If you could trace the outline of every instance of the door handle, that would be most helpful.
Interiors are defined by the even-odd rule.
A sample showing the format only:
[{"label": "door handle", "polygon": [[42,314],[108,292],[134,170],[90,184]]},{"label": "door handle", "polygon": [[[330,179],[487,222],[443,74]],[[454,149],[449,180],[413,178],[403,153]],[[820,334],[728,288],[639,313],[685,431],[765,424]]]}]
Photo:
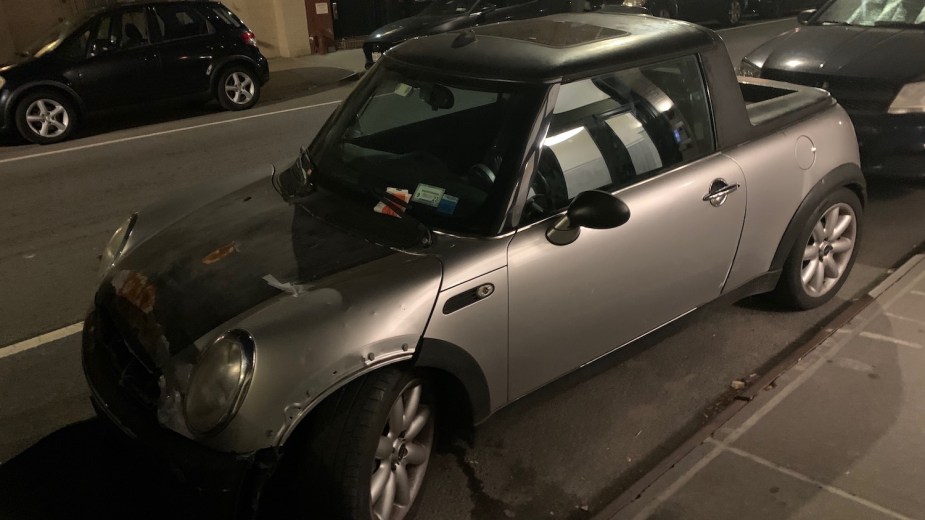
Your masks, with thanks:
[{"label": "door handle", "polygon": [[740,184],[728,184],[724,179],[715,179],[711,185],[710,190],[703,198],[702,200],[710,203],[713,207],[718,207],[725,203],[728,196],[739,188]]}]

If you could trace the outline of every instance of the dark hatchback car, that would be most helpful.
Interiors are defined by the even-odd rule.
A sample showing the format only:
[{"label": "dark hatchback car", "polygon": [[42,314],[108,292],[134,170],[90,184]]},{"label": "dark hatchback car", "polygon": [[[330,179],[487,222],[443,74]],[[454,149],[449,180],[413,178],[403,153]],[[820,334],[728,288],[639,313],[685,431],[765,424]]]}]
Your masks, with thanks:
[{"label": "dark hatchback car", "polygon": [[363,47],[367,68],[373,65],[386,50],[408,39],[418,36],[434,34],[490,23],[520,19],[524,19],[565,12],[571,10],[571,0],[434,0],[431,4],[417,15],[399,20],[386,25],[373,32],[365,41]]},{"label": "dark hatchback car", "polygon": [[259,99],[261,86],[269,80],[268,62],[258,49],[255,36],[236,15],[221,3],[197,1],[129,4],[91,12],[63,21],[19,55],[14,63],[0,67],[0,129],[16,129],[22,137],[34,143],[49,144],[65,140],[73,134],[81,118],[89,112],[151,102],[160,99],[187,96],[213,97],[227,110],[242,110],[252,107]]},{"label": "dark hatchback car", "polygon": [[925,0],[884,1],[852,0],[832,0],[817,11],[805,11],[798,16],[802,25],[771,40],[749,53],[740,65],[741,74],[808,85],[829,90],[850,115],[859,139],[862,166],[866,174],[925,179],[925,52]]}]

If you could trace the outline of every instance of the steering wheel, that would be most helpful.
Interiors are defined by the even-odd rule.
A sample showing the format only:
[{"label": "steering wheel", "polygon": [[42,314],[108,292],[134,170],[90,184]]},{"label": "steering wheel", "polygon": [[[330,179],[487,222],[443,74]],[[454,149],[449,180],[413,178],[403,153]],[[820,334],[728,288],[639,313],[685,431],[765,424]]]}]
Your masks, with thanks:
[{"label": "steering wheel", "polygon": [[488,166],[482,163],[476,163],[470,167],[465,177],[468,182],[478,188],[486,192],[491,191],[496,177],[494,173]]}]

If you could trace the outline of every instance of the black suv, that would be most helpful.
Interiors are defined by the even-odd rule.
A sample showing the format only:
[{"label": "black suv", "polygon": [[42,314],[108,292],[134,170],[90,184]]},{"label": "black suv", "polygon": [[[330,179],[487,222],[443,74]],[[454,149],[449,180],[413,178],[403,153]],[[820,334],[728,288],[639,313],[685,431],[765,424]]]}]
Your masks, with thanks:
[{"label": "black suv", "polygon": [[179,1],[123,5],[94,11],[63,21],[19,55],[15,63],[0,68],[0,129],[16,128],[25,139],[40,144],[59,142],[71,136],[83,114],[97,110],[146,103],[160,99],[184,96],[213,96],[226,110],[244,110],[258,102],[261,86],[269,80],[268,62],[258,49],[255,35],[226,7],[218,2]]}]

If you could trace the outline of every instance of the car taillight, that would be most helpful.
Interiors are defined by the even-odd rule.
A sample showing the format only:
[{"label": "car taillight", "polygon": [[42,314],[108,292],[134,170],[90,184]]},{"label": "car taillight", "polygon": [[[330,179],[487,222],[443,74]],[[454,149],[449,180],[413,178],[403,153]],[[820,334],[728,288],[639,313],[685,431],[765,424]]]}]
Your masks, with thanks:
[{"label": "car taillight", "polygon": [[249,31],[245,31],[241,36],[243,41],[246,45],[250,45],[255,47],[259,46],[258,45],[256,37],[253,32]]}]

